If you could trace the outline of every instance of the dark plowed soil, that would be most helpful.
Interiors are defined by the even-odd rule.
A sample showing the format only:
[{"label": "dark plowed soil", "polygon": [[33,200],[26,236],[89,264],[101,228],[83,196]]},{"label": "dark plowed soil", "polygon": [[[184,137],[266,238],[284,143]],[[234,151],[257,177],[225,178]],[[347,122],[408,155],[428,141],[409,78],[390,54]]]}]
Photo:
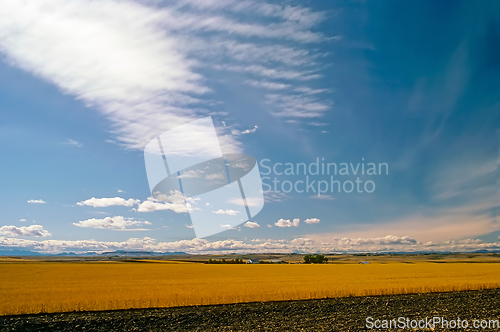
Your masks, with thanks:
[{"label": "dark plowed soil", "polygon": [[[500,289],[492,290],[411,295],[365,297],[298,301],[257,303],[160,309],[152,309],[54,314],[47,314],[0,317],[0,331],[168,331],[353,331],[366,330],[365,319],[370,316],[376,319],[389,319],[403,317],[414,319],[422,319],[435,317],[443,317],[449,320],[466,319],[471,326],[474,319],[500,319]],[[479,330],[470,327],[467,331]],[[491,329],[478,329],[486,332]],[[437,328],[435,330],[449,330]]]}]

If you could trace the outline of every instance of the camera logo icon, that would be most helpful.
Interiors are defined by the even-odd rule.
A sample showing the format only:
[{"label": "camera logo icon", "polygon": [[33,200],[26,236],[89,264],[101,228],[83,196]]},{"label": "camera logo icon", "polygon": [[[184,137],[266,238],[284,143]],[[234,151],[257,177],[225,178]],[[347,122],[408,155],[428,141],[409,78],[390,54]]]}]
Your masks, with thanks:
[{"label": "camera logo icon", "polygon": [[179,126],[160,135],[149,142],[144,150],[145,164],[149,185],[153,198],[161,201],[181,204],[185,204],[190,215],[196,237],[201,238],[216,234],[244,223],[257,215],[262,209],[264,205],[264,200],[261,180],[257,161],[254,157],[242,154],[229,154],[223,155],[214,125],[211,117],[205,117]]}]

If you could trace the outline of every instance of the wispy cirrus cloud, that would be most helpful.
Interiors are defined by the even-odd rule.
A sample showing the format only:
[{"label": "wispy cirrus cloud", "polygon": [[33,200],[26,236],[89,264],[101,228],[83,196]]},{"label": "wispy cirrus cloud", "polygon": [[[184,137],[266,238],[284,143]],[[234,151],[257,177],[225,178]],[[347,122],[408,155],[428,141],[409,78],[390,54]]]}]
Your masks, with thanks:
[{"label": "wispy cirrus cloud", "polygon": [[266,95],[267,101],[269,103],[277,106],[273,113],[277,116],[282,117],[311,118],[320,117],[331,107],[320,98],[310,96],[273,94]]},{"label": "wispy cirrus cloud", "polygon": [[307,8],[289,5],[271,4],[263,2],[243,0],[245,1],[226,0],[216,1],[193,0],[181,1],[177,6],[182,7],[187,6],[204,11],[209,10],[218,10],[223,9],[237,13],[246,12],[254,12],[265,17],[278,18],[288,21],[295,22],[300,26],[309,28],[325,18],[323,13],[315,12]]},{"label": "wispy cirrus cloud", "polygon": [[322,126],[326,126],[330,125],[328,123],[316,122],[309,122],[311,123],[307,123],[311,126],[319,127]]},{"label": "wispy cirrus cloud", "polygon": [[75,140],[71,139],[67,139],[67,140],[63,142],[63,144],[71,146],[74,146],[80,148],[84,145],[83,144]]},{"label": "wispy cirrus cloud", "polygon": [[130,148],[142,148],[150,138],[172,127],[189,121],[196,115],[195,108],[190,106],[198,102],[197,96],[210,90],[202,84],[202,76],[193,71],[194,61],[189,59],[177,48],[178,38],[168,32],[164,22],[169,18],[175,18],[172,24],[184,25],[183,20],[166,9],[162,10],[131,1],[106,1],[98,2],[81,0],[70,3],[59,0],[44,0],[19,3],[1,3],[0,8],[0,50],[7,58],[10,63],[30,72],[56,85],[63,91],[81,100],[87,105],[98,109],[115,124],[112,129],[120,141]]},{"label": "wispy cirrus cloud", "polygon": [[[322,77],[314,72],[310,71],[303,71],[295,69],[285,68],[268,67],[260,65],[251,65],[247,66],[239,65],[219,65],[214,68],[224,70],[241,73],[248,73],[257,78],[265,79],[306,81]],[[254,80],[254,87],[256,84]],[[260,87],[265,87],[261,85]]]},{"label": "wispy cirrus cloud", "polygon": [[[325,41],[325,36],[313,31],[313,27],[324,19],[324,15],[301,6],[267,4],[259,1],[223,1],[216,4],[199,1],[175,1],[161,6],[132,1],[104,1],[77,0],[70,3],[63,0],[38,0],[19,2],[1,2],[0,7],[0,51],[9,63],[54,84],[65,93],[74,96],[88,106],[98,109],[112,124],[111,130],[120,143],[131,149],[142,149],[151,138],[171,128],[207,114],[210,102],[225,102],[208,96],[212,90],[200,68],[245,73],[253,86],[272,90],[283,88],[280,97],[268,97],[271,104],[283,111],[274,113],[280,116],[299,117],[318,117],[330,106],[306,99],[305,93],[302,97],[292,97],[292,89],[303,87],[302,82],[318,78],[320,69],[315,60],[316,54],[300,45]],[[218,137],[226,153],[241,151],[241,144],[231,135]],[[68,144],[80,146],[78,142],[69,139]],[[292,109],[290,97],[296,105]],[[287,41],[292,41],[296,44],[292,47]]]},{"label": "wispy cirrus cloud", "polygon": [[310,54],[308,50],[282,45],[261,45],[253,43],[241,42],[233,40],[219,40],[214,41],[221,50],[221,52],[227,53],[230,56],[241,63],[249,63],[265,65],[279,64],[288,68],[295,68],[303,66],[309,67],[310,65],[314,63],[315,56]]}]

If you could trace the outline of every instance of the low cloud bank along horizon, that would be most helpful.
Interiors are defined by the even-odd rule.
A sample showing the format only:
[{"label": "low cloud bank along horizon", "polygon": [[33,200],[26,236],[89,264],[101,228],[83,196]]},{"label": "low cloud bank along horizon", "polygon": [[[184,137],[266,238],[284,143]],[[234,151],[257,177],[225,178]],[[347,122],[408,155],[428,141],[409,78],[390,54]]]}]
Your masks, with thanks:
[{"label": "low cloud bank along horizon", "polygon": [[483,250],[496,252],[500,251],[500,240],[493,243],[487,243],[477,239],[467,239],[439,242],[422,242],[408,236],[400,237],[389,235],[378,238],[333,238],[328,241],[321,241],[310,238],[300,237],[289,240],[261,239],[253,239],[247,242],[240,240],[231,239],[218,241],[210,241],[203,239],[184,240],[169,242],[159,242],[151,237],[137,238],[130,238],[125,241],[118,242],[108,241],[84,240],[69,241],[59,240],[33,240],[16,238],[0,237],[0,249],[20,249],[36,251],[42,254],[56,254],[66,252],[82,253],[89,252],[101,253],[110,251],[123,250],[144,251],[161,253],[166,252],[184,252],[190,254],[219,254],[242,253],[314,253],[319,252],[325,254],[383,252],[405,252],[409,253],[424,252],[467,252]]}]

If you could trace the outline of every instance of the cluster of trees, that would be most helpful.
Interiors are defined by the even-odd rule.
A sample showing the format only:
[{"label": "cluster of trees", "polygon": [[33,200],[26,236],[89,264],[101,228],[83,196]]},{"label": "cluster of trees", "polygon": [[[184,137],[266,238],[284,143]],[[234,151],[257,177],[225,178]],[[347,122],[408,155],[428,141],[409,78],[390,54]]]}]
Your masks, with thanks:
[{"label": "cluster of trees", "polygon": [[328,262],[328,258],[323,255],[320,254],[316,255],[309,254],[304,256],[304,263],[307,264],[315,263],[319,264],[326,263]]},{"label": "cluster of trees", "polygon": [[227,260],[225,259],[217,260],[209,259],[207,263],[208,264],[244,264],[247,262],[240,259]]}]

